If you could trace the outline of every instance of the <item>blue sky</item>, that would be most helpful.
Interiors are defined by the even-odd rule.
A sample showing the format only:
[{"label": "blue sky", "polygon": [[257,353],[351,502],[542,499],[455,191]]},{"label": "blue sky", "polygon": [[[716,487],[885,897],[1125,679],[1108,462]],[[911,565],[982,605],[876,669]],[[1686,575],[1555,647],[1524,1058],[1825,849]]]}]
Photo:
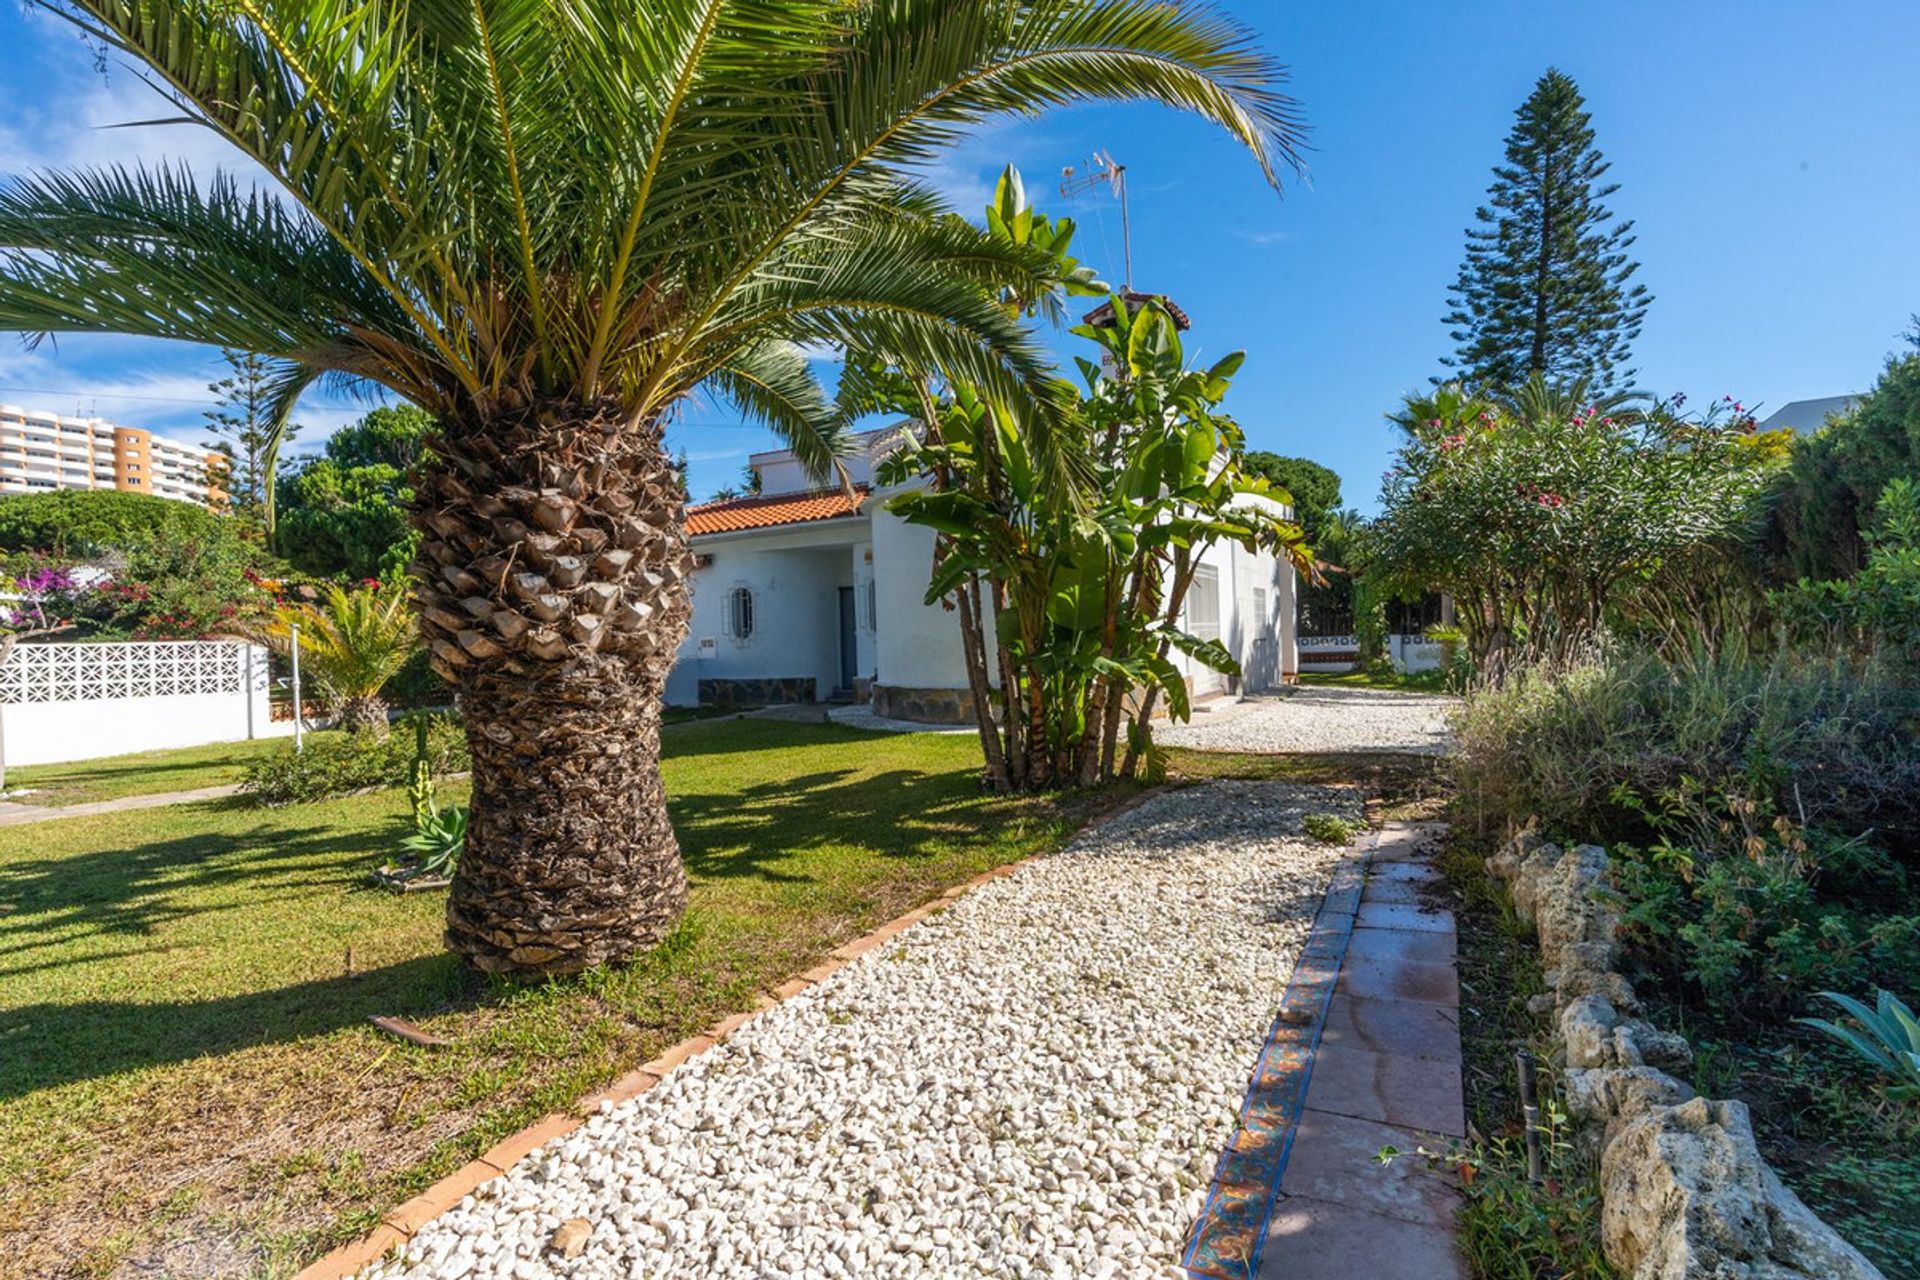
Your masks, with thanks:
[{"label": "blue sky", "polygon": [[[1243,347],[1250,357],[1228,402],[1255,446],[1317,458],[1342,473],[1348,502],[1371,508],[1393,441],[1381,417],[1402,392],[1422,386],[1449,347],[1441,317],[1463,239],[1516,106],[1548,64],[1580,82],[1620,189],[1612,205],[1636,223],[1641,277],[1656,297],[1635,355],[1647,388],[1769,404],[1866,388],[1920,304],[1920,147],[1910,53],[1920,46],[1920,5],[1907,0],[1806,3],[1328,3],[1232,3],[1293,71],[1292,89],[1313,129],[1307,174],[1276,198],[1233,145],[1198,123],[1152,108],[1086,108],[992,125],[942,159],[935,176],[964,212],[975,212],[1004,163],[1019,164],[1042,207],[1080,220],[1082,256],[1119,277],[1119,217],[1111,199],[1094,193],[1067,202],[1054,192],[1061,169],[1105,148],[1130,167],[1136,286],[1173,294],[1195,318],[1188,354],[1203,360]],[[231,162],[219,141],[198,130],[101,128],[153,116],[151,95],[122,69],[102,77],[68,29],[0,5],[0,46],[12,55],[0,91],[0,172],[175,155],[203,168]],[[0,335],[0,402],[95,413],[196,439],[218,353],[154,342],[71,338],[31,353]],[[771,438],[708,407],[695,407],[669,439],[691,455],[696,497],[734,480],[748,453]],[[353,403],[316,396],[302,407],[308,445],[361,411]]]}]

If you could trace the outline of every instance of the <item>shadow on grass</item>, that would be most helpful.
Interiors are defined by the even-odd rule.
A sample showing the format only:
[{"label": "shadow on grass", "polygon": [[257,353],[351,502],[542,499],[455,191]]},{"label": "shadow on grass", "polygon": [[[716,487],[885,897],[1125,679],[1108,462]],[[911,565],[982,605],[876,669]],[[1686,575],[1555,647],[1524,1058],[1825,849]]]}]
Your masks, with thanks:
[{"label": "shadow on grass", "polygon": [[[396,822],[383,822],[373,830],[318,826],[284,831],[265,818],[251,831],[189,834],[129,848],[10,860],[0,884],[0,977],[13,971],[9,957],[31,958],[37,950],[70,946],[76,934],[143,935],[171,922],[210,912],[247,907],[247,898],[278,892],[301,893],[330,884],[344,888],[359,882],[366,866],[341,856],[395,846],[404,829]],[[223,897],[221,889],[249,888],[248,895]]]},{"label": "shadow on grass", "polygon": [[[219,952],[228,931],[247,928],[246,911],[264,901],[292,899],[298,908],[322,913],[361,882],[371,850],[393,846],[404,827],[397,816],[355,828],[300,820],[297,809],[261,817],[241,830],[190,833],[128,847],[13,859],[0,886],[0,979],[13,979],[34,1002],[0,1009],[0,1100],[67,1083],[336,1031],[380,1013],[413,1016],[495,1000],[503,990],[471,979],[452,955],[426,955],[368,972],[201,1000],[169,1000],[160,980],[153,1000],[47,999],[21,975],[94,962],[167,968],[164,926],[217,913],[232,917],[186,945]],[[747,779],[718,761],[696,763],[668,803],[690,873],[697,881],[845,887],[851,907],[865,883],[882,879],[872,859],[922,860],[1006,841],[1008,820],[1051,821],[1052,806],[1012,806],[984,799],[971,772],[936,754],[917,766],[875,768],[871,737],[833,726],[723,722],[689,727],[670,754],[684,756],[797,748],[792,776],[766,777],[784,762],[760,761]],[[852,750],[838,758],[831,744],[844,736]],[[712,734],[693,752],[684,746]]]},{"label": "shadow on grass", "polygon": [[885,858],[922,859],[931,857],[971,838],[990,839],[994,811],[967,776],[900,769],[862,775],[850,768],[815,772],[720,793],[686,794],[669,798],[669,808],[688,870],[696,879],[749,878],[795,884],[815,878],[795,868],[794,855],[838,847],[856,847]]},{"label": "shadow on grass", "polygon": [[375,1014],[417,1016],[443,1008],[471,985],[456,959],[449,955],[430,955],[355,975],[300,983],[264,991],[198,1001],[89,1001],[32,1004],[0,1011],[0,1102],[54,1086],[363,1025]]},{"label": "shadow on grass", "polygon": [[[27,803],[54,803],[65,797],[73,797],[76,802],[97,792],[104,798],[115,795],[115,784],[126,778],[138,778],[141,784],[133,794],[146,794],[190,789],[185,787],[146,785],[155,780],[163,780],[174,774],[206,775],[221,768],[221,762],[200,760],[167,763],[142,762],[107,768],[90,768],[85,771],[59,772],[36,776],[28,770],[13,771],[12,782],[16,785],[45,793],[24,797]],[[199,785],[218,785],[204,782]]]},{"label": "shadow on grass", "polygon": [[674,731],[662,737],[662,753],[665,758],[690,758],[719,755],[730,756],[772,750],[822,748],[841,743],[854,750],[883,743],[885,736],[837,724],[778,720],[727,718],[723,719],[685,721],[665,727]]}]

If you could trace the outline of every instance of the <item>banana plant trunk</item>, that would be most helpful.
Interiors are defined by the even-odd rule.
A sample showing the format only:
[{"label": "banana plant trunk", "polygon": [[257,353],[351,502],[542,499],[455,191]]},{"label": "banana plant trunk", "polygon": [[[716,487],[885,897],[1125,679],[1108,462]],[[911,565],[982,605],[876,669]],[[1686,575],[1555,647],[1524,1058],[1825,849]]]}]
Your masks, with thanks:
[{"label": "banana plant trunk", "polygon": [[612,405],[534,404],[444,424],[433,469],[420,486],[415,518],[423,536],[418,572],[423,631],[436,669],[457,688],[472,753],[472,809],[466,844],[449,896],[445,942],[479,970],[536,975],[570,973],[628,958],[666,935],[684,910],[688,883],[667,813],[659,768],[660,696],[689,618],[683,494],[662,447],[660,423],[627,421]]}]

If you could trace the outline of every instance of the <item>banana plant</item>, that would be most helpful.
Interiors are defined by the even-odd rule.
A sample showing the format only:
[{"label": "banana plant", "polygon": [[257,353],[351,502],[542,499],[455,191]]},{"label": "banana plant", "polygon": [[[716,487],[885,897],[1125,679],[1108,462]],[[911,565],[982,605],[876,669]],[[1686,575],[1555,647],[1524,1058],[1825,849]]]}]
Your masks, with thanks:
[{"label": "banana plant", "polygon": [[[1299,529],[1287,516],[1288,495],[1240,469],[1244,433],[1218,408],[1244,358],[1238,352],[1205,369],[1188,369],[1172,315],[1156,301],[1132,309],[1115,296],[1113,326],[1075,329],[1102,347],[1104,362],[1080,361],[1086,391],[1063,392],[1044,444],[1067,454],[1062,466],[1044,464],[1037,432],[1017,411],[963,383],[948,384],[939,398],[922,395],[924,433],[882,466],[882,483],[924,482],[889,501],[889,511],[939,533],[941,549],[926,601],[965,604],[986,584],[992,638],[1000,681],[1000,724],[993,727],[987,699],[978,696],[983,742],[999,733],[988,759],[990,781],[1010,788],[1092,783],[1135,774],[1151,743],[1147,724],[1160,698],[1176,719],[1190,715],[1185,675],[1175,653],[1218,671],[1239,674],[1231,653],[1217,640],[1194,637],[1178,625],[1202,550],[1222,542],[1278,551],[1304,568],[1312,563]],[[1075,477],[1065,496],[1052,487],[1051,477]],[[1124,762],[1115,763],[1122,728],[1130,745]]]}]

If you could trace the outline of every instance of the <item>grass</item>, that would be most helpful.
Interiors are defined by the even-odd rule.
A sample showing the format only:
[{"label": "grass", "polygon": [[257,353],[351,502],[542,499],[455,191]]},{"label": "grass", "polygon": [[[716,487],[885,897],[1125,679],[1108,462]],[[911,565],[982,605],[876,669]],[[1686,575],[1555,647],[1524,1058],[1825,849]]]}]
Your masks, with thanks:
[{"label": "grass", "polygon": [[[1464,1084],[1470,1139],[1463,1156],[1474,1175],[1464,1181],[1458,1240],[1477,1280],[1528,1280],[1548,1275],[1567,1280],[1612,1280],[1615,1274],[1604,1258],[1599,1245],[1598,1178],[1593,1159],[1566,1135],[1565,1125],[1555,1123],[1558,1093],[1548,1021],[1528,1009],[1529,1000],[1546,992],[1534,930],[1516,916],[1506,893],[1485,871],[1485,845],[1457,827],[1450,832],[1439,859],[1457,926]],[[1527,1177],[1515,1055],[1522,1048],[1536,1054],[1542,1098],[1549,1104],[1544,1186],[1532,1186]]]},{"label": "grass", "polygon": [[1369,816],[1382,821],[1423,821],[1441,816],[1446,794],[1439,756],[1387,753],[1270,754],[1199,751],[1175,748],[1165,751],[1168,774],[1179,780],[1196,782],[1217,778],[1282,781],[1302,784],[1357,785],[1379,808]]},{"label": "grass", "polygon": [[[366,886],[364,873],[399,838],[407,803],[399,790],[265,812],[224,801],[82,817],[0,833],[0,1275],[282,1275],[376,1223],[379,1214],[538,1116],[566,1105],[814,963],[835,945],[984,869],[1056,846],[1113,796],[999,799],[979,793],[977,745],[967,736],[862,734],[834,726],[719,720],[680,728],[666,738],[666,787],[693,884],[691,911],[679,931],[629,968],[526,987],[476,981],[440,949],[441,896],[394,897]],[[373,1014],[401,1015],[454,1042],[437,1052],[393,1042],[366,1026]]]},{"label": "grass", "polygon": [[8,789],[29,789],[34,793],[16,798],[22,803],[50,806],[65,806],[134,796],[191,790],[239,782],[248,761],[290,748],[291,738],[271,738],[150,751],[77,762],[10,768],[6,774]]},{"label": "grass", "polygon": [[1444,670],[1436,670],[1413,673],[1364,668],[1342,673],[1299,673],[1299,681],[1304,686],[1354,687],[1436,693],[1451,693]]}]

